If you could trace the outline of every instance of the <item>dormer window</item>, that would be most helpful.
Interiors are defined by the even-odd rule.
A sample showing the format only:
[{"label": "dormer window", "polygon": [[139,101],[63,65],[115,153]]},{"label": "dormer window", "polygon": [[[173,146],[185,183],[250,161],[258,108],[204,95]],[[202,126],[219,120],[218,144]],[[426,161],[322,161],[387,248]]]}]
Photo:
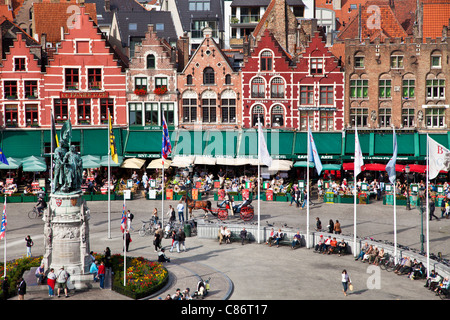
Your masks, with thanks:
[{"label": "dormer window", "polygon": [[272,52],[268,51],[263,51],[265,52],[262,52],[260,60],[260,70],[263,71],[271,71],[272,69],[273,57]]},{"label": "dormer window", "polygon": [[25,58],[14,58],[14,65],[15,71],[26,71]]}]

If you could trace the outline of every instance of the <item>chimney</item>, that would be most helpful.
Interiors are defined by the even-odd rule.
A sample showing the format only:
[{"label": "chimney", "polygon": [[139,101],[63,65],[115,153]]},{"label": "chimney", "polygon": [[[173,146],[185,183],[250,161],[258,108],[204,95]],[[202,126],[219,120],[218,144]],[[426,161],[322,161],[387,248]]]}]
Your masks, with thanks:
[{"label": "chimney", "polygon": [[105,0],[105,10],[106,12],[110,12],[111,11],[110,4],[110,0]]},{"label": "chimney", "polygon": [[389,0],[389,5],[393,10],[395,7],[394,0]]},{"label": "chimney", "polygon": [[178,60],[178,71],[181,72],[185,67],[189,61],[189,37],[185,31],[181,37],[177,40]]},{"label": "chimney", "polygon": [[41,46],[44,51],[46,48],[46,33],[42,33],[41,36]]}]

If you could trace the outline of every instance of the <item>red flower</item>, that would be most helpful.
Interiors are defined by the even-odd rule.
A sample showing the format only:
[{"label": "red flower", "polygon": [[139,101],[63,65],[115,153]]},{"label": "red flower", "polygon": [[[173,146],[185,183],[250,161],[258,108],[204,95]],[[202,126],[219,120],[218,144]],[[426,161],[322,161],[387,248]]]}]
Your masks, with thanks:
[{"label": "red flower", "polygon": [[147,90],[145,89],[135,89],[134,92],[134,94],[139,95],[143,95],[147,94]]},{"label": "red flower", "polygon": [[166,93],[168,90],[167,91],[167,86],[163,86],[156,88],[154,91],[154,93],[158,95],[162,95]]}]

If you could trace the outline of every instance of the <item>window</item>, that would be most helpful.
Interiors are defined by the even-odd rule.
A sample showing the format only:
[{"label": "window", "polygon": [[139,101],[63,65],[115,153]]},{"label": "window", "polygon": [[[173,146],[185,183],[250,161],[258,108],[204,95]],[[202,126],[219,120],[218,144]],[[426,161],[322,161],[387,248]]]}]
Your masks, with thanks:
[{"label": "window", "polygon": [[215,76],[214,69],[210,67],[208,67],[204,69],[203,74],[203,84],[207,85],[211,85],[215,84]]},{"label": "window", "polygon": [[358,127],[365,127],[367,126],[368,114],[368,109],[366,108],[351,108],[350,111],[350,120],[352,124],[353,127],[357,126]]},{"label": "window", "polygon": [[107,124],[109,120],[108,119],[108,109],[111,116],[111,122],[114,123],[114,99],[112,98],[101,98],[100,101],[100,113],[101,123],[103,124]]},{"label": "window", "polygon": [[135,77],[135,89],[139,90],[143,89],[143,90],[147,91],[147,78],[145,77]]},{"label": "window", "polygon": [[334,129],[334,111],[320,111],[320,130],[323,131],[333,131]]},{"label": "window", "polygon": [[148,54],[146,58],[147,62],[146,60],[147,65],[147,69],[155,69],[156,65],[155,56],[153,54],[149,54],[149,56]]},{"label": "window", "polygon": [[404,68],[403,63],[403,56],[399,55],[392,55],[390,61],[391,59],[391,68],[394,69],[402,69]]},{"label": "window", "polygon": [[170,125],[174,125],[174,118],[175,120],[174,112],[175,108],[174,107],[174,103],[161,103],[161,109],[163,113],[164,111],[164,116],[167,124]]},{"label": "window", "polygon": [[311,129],[314,128],[314,111],[300,111],[300,130],[303,131],[307,131],[308,129],[308,122]]},{"label": "window", "polygon": [[228,99],[222,99],[221,102],[222,122],[223,123],[236,123],[236,99],[232,98]]},{"label": "window", "polygon": [[426,124],[427,128],[440,128],[444,127],[445,112],[445,108],[427,108],[425,117],[426,119]]},{"label": "window", "polygon": [[166,87],[167,89],[167,85],[168,81],[167,78],[163,77],[156,77],[155,80],[155,89],[161,89],[159,88]]},{"label": "window", "polygon": [[136,31],[137,29],[137,23],[129,23],[128,27],[129,31]]},{"label": "window", "polygon": [[263,127],[265,126],[264,116],[265,118],[265,112],[264,107],[260,105],[257,105],[252,108],[252,127],[257,126],[259,120]]},{"label": "window", "polygon": [[38,82],[34,80],[26,80],[24,83],[25,94],[25,98],[32,99],[34,99],[38,97]]},{"label": "window", "polygon": [[187,75],[186,82],[187,85],[192,85],[193,83],[193,79],[192,75],[188,74],[190,75]]},{"label": "window", "polygon": [[415,80],[408,79],[402,81],[402,97],[405,99],[411,99],[415,98]]},{"label": "window", "polygon": [[435,79],[429,80],[431,79],[427,80],[426,81],[427,98],[432,99],[437,99],[444,98],[445,96],[445,80],[443,79]]},{"label": "window", "polygon": [[387,99],[391,98],[391,80],[379,80],[379,98],[383,99]]},{"label": "window", "polygon": [[65,122],[68,118],[68,100],[66,99],[55,99],[53,104],[55,123],[60,123]]},{"label": "window", "polygon": [[264,98],[265,96],[265,86],[263,78],[256,78],[252,80],[251,89],[251,98]]},{"label": "window", "polygon": [[323,105],[333,105],[334,103],[333,99],[334,95],[334,90],[333,86],[321,86],[320,89],[320,104]]},{"label": "window", "polygon": [[142,104],[140,103],[129,103],[129,125],[142,125]]},{"label": "window", "polygon": [[435,54],[434,53],[431,57],[431,68],[441,68],[441,55]]},{"label": "window", "polygon": [[284,109],[281,105],[277,105],[273,107],[271,113],[272,111],[271,117],[272,127],[279,127],[284,126]]},{"label": "window", "polygon": [[402,111],[402,121],[403,127],[415,127],[415,109],[413,108],[403,108]]},{"label": "window", "polygon": [[156,23],[155,28],[156,31],[164,31],[165,27],[164,23]]},{"label": "window", "polygon": [[364,58],[366,57],[362,56],[355,56],[354,63],[354,67],[357,68],[364,68]]},{"label": "window", "polygon": [[381,127],[390,127],[391,125],[391,108],[380,108],[379,111],[379,117],[378,115],[379,125]]},{"label": "window", "polygon": [[228,73],[225,77],[225,84],[230,85],[231,83],[231,75],[229,74]]},{"label": "window", "polygon": [[202,122],[205,123],[209,123],[216,122],[216,99],[202,99]]},{"label": "window", "polygon": [[38,125],[38,105],[34,104],[30,105],[26,104],[28,105],[25,105],[25,109],[26,125],[29,126],[34,126]]},{"label": "window", "polygon": [[263,71],[271,71],[272,69],[272,63],[273,57],[272,52],[268,51],[264,51],[261,53],[260,64],[260,70]]},{"label": "window", "polygon": [[191,123],[196,121],[197,117],[197,99],[192,99],[187,98],[182,100],[183,114],[183,122],[187,123]]},{"label": "window", "polygon": [[6,125],[10,127],[16,127],[18,124],[18,106],[16,105],[5,105],[5,117]]},{"label": "window", "polygon": [[300,86],[300,104],[303,105],[313,105],[314,103],[314,90],[313,86]]},{"label": "window", "polygon": [[66,68],[68,69],[65,69],[65,89],[68,90],[78,90],[79,88],[78,83],[79,85],[79,69],[70,68]]},{"label": "window", "polygon": [[368,80],[357,79],[355,80],[350,80],[350,97],[353,98],[367,98],[368,96]]},{"label": "window", "polygon": [[276,78],[272,80],[271,85],[271,98],[284,98],[285,95],[284,90],[284,80],[281,78]]},{"label": "window", "polygon": [[319,58],[311,58],[310,61],[310,73],[313,74],[322,74],[323,72],[323,59]]},{"label": "window", "polygon": [[14,70],[17,71],[26,71],[26,69],[25,58],[14,58]]},{"label": "window", "polygon": [[145,125],[158,125],[158,111],[159,113],[158,103],[145,103]]},{"label": "window", "polygon": [[93,69],[88,69],[88,89],[91,90],[100,90],[102,87],[102,71],[100,68],[97,68]]},{"label": "window", "polygon": [[218,23],[217,21],[207,20],[196,20],[192,21],[191,33],[191,37],[194,38],[203,38],[203,29],[206,27],[210,27],[212,30],[212,37],[217,38],[218,34]]},{"label": "window", "polygon": [[210,9],[210,0],[189,0],[189,11],[209,11]]},{"label": "window", "polygon": [[18,98],[17,81],[4,81],[4,99],[16,99]]},{"label": "window", "polygon": [[89,99],[77,99],[78,120],[79,125],[80,124],[90,124],[91,122],[91,100]]}]

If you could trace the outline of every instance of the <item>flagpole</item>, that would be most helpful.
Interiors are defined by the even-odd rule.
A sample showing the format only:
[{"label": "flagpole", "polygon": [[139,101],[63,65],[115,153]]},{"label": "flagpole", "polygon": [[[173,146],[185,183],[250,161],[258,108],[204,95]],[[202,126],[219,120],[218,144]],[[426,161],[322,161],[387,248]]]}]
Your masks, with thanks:
[{"label": "flagpole", "polygon": [[426,224],[427,242],[426,247],[427,267],[426,266],[427,273],[427,277],[429,277],[430,258],[429,257],[430,252],[429,249],[429,202],[428,204],[429,198],[429,161],[430,157],[429,150],[429,137],[427,132],[427,160],[426,181]]},{"label": "flagpole", "polygon": [[[2,220],[5,219],[5,223],[4,228],[5,228],[4,235],[4,277],[6,277],[6,273],[7,267],[6,269],[7,258],[7,254],[6,237],[6,216],[5,218],[6,212],[6,197],[5,195],[4,206],[4,210]],[[3,225],[3,220],[2,223]]]},{"label": "flagpole", "polygon": [[[396,204],[396,179],[394,179],[394,187],[393,185],[394,191],[394,260],[396,264],[398,260],[397,253],[397,223]],[[395,130],[395,126],[393,129],[393,135],[394,133],[393,139],[395,139],[395,144],[396,144]],[[393,169],[395,170],[396,161],[395,163],[394,161],[394,167]],[[396,149],[396,145],[395,145],[392,146]],[[409,192],[408,191],[407,196],[409,196]],[[397,155],[398,154],[395,154],[395,158]],[[396,150],[393,151],[396,152]]]},{"label": "flagpole", "polygon": [[123,241],[124,259],[124,280],[123,278],[124,284],[122,285],[126,286],[126,233],[128,224],[126,214],[126,198],[124,195],[124,201],[123,208],[124,206],[123,212],[124,210],[123,215],[124,213],[126,218],[125,220],[125,224],[123,234]]},{"label": "flagpole", "polygon": [[309,134],[310,130],[309,125],[309,115],[307,118],[308,129],[307,138],[307,188],[305,197],[304,201],[307,201],[307,215],[306,242],[306,246],[309,250],[310,246],[310,215],[309,217],[310,212],[309,201],[310,181],[309,173],[310,157],[310,139]]},{"label": "flagpole", "polygon": [[260,183],[260,163],[261,159],[260,152],[261,145],[260,144],[260,130],[262,134],[262,131],[260,127],[260,120],[258,116],[258,176],[257,180],[258,186],[258,240],[258,244],[260,244]]},{"label": "flagpole", "polygon": [[110,194],[110,185],[109,187],[110,181],[110,168],[111,148],[111,134],[110,130],[112,130],[110,111],[108,107],[108,128],[107,132],[108,136],[107,140],[108,156],[108,185],[107,183],[108,191],[108,239],[111,239],[111,213]]},{"label": "flagpole", "polygon": [[[53,113],[53,105],[51,108],[51,148],[50,153],[51,157],[50,166],[50,193],[52,193],[53,187],[53,148],[54,132],[53,128],[54,124]],[[55,131],[56,129],[56,124],[55,126]]]},{"label": "flagpole", "polygon": [[[163,141],[162,145],[163,145],[161,154],[162,156],[162,212],[161,210],[162,220],[164,216],[164,188],[165,184],[164,175],[165,159],[163,154],[164,144],[164,124],[162,127],[162,141]],[[163,220],[162,221],[162,227],[164,227]],[[165,119],[164,120],[165,122]]]}]

